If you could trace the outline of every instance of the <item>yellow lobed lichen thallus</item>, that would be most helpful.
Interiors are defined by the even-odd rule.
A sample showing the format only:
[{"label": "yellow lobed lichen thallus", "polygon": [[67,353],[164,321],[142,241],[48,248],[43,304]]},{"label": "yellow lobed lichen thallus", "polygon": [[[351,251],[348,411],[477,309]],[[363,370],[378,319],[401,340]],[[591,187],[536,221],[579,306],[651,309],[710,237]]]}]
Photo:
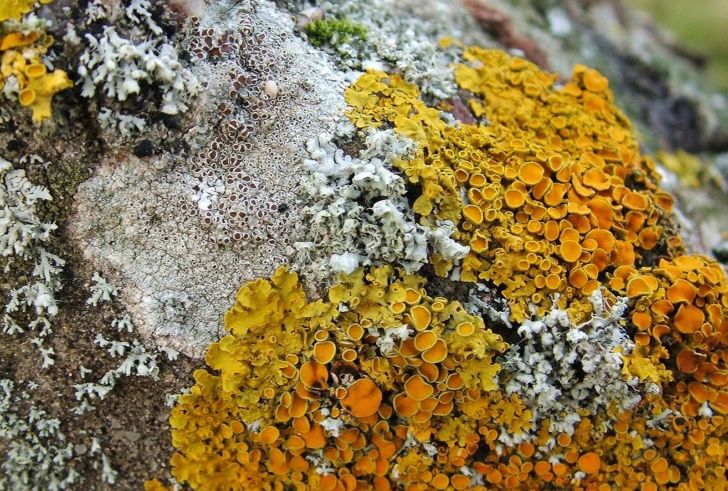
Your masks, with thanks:
[{"label": "yellow lobed lichen thallus", "polygon": [[[421,144],[416,158],[396,163],[412,183],[420,184],[422,191],[413,208],[427,222],[446,219],[458,224],[456,239],[472,248],[462,263],[461,281],[490,281],[502,287],[517,322],[527,317],[529,303],[537,305],[542,316],[548,309],[552,294],[560,293],[560,307],[569,307],[575,320],[589,312],[588,303],[579,301],[599,287],[599,277],[622,265],[633,266],[645,252],[659,247],[678,251],[682,245],[678,237],[663,237],[664,218],[672,208],[672,197],[657,188],[658,177],[651,159],[641,156],[626,118],[613,104],[607,80],[596,71],[582,66],[575,67],[573,78],[560,89],[553,88],[557,77],[541,71],[536,65],[495,50],[468,48],[464,54],[467,63],[455,67],[455,78],[460,88],[467,92],[472,113],[488,120],[488,125],[448,125],[440,118],[439,111],[423,104],[416,88],[397,76],[370,70],[346,91],[352,121],[361,128],[387,124]],[[431,259],[440,275],[448,274],[453,265],[434,255]]]},{"label": "yellow lobed lichen thallus", "polygon": [[22,16],[32,11],[36,3],[45,4],[51,3],[52,0],[4,0],[0,8],[0,23],[9,20],[20,20]]},{"label": "yellow lobed lichen thallus", "polygon": [[[53,37],[38,28],[30,30],[22,29],[16,21],[20,21],[24,15],[31,11],[36,1],[10,0],[0,5],[0,90],[8,83],[15,83],[18,94],[18,100],[21,106],[31,108],[33,121],[37,123],[49,118],[51,114],[51,99],[57,93],[73,86],[64,70],[55,70],[49,73],[42,58],[53,43]],[[51,0],[43,0],[39,3],[48,4]]]},{"label": "yellow lobed lichen thallus", "polygon": [[[455,68],[456,79],[475,116],[487,119],[488,125],[448,124],[420,100],[417,89],[396,76],[370,70],[346,91],[352,121],[360,128],[388,125],[419,142],[417,156],[396,164],[421,191],[414,207],[424,223],[448,218],[457,224],[456,239],[472,248],[461,264],[461,281],[489,281],[500,287],[511,306],[513,321],[524,320],[529,302],[542,314],[550,307],[551,293],[560,293],[558,306],[567,309],[575,322],[590,314],[586,296],[600,287],[608,300],[618,295],[630,298],[627,327],[638,348],[623,357],[623,376],[654,381],[662,392],[644,394],[641,403],[631,411],[583,415],[574,432],[551,435],[548,421],[533,429],[530,412],[516,396],[505,397],[497,384],[498,362],[507,345],[456,301],[427,295],[425,279],[386,267],[357,271],[330,290],[328,301],[307,302],[295,275],[281,268],[270,281],[258,280],[243,287],[225,320],[228,335],[210,348],[206,361],[219,375],[201,369],[195,373],[196,384],[173,409],[173,476],[197,489],[543,489],[725,489],[728,454],[728,350],[728,281],[722,269],[708,258],[682,255],[682,242],[668,226],[672,197],[659,190],[651,160],[640,155],[626,118],[614,107],[607,80],[594,70],[578,66],[571,81],[555,89],[555,78],[529,63],[497,51],[468,48],[465,63]],[[433,255],[436,273],[447,276],[453,265]],[[147,489],[162,489],[160,481],[148,481]]]},{"label": "yellow lobed lichen thallus", "polygon": [[[390,488],[397,482],[419,486],[436,479],[441,482],[471,484],[459,468],[469,464],[481,441],[494,441],[499,427],[515,433],[529,424],[530,415],[515,398],[507,400],[494,394],[499,368],[491,359],[507,347],[500,337],[484,327],[482,319],[467,313],[459,302],[426,295],[423,278],[382,267],[366,272],[360,269],[329,291],[329,301],[307,302],[296,275],[281,267],[269,281],[260,280],[247,284],[238,292],[236,304],[224,317],[228,335],[210,347],[205,360],[219,375],[201,369],[195,372],[196,385],[179,399],[170,419],[176,452],[172,459],[174,477],[199,489],[277,489],[305,485],[312,489]],[[441,456],[441,465],[434,467],[422,444],[429,441],[445,443],[449,454]]]}]

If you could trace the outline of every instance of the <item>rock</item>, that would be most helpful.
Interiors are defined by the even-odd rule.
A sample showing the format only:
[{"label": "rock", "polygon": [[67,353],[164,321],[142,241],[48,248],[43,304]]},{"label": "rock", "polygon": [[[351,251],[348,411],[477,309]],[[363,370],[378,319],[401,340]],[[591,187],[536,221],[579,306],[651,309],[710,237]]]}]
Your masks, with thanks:
[{"label": "rock", "polygon": [[[603,414],[593,432],[628,439],[636,461],[649,451],[639,449],[667,439],[677,455],[667,479],[694,483],[694,456],[706,456],[698,469],[715,468],[725,456],[694,422],[725,410],[720,374],[727,369],[720,359],[714,372],[692,379],[704,360],[719,359],[698,339],[718,333],[727,313],[692,305],[691,286],[698,276],[685,273],[675,291],[656,268],[666,260],[707,269],[711,288],[722,283],[716,263],[683,252],[711,254],[728,265],[728,161],[724,152],[728,105],[703,82],[700,64],[647,18],[612,0],[553,2],[543,0],[356,0],[312,5],[297,0],[14,2],[0,9],[3,63],[0,85],[0,265],[3,312],[0,321],[0,434],[12,437],[1,447],[0,489],[137,489],[152,478],[183,481],[169,432],[180,431],[180,408],[220,393],[216,380],[245,380],[251,386],[279,378],[340,342],[332,325],[367,310],[353,296],[359,286],[337,287],[336,272],[379,271],[374,279],[362,276],[374,299],[377,282],[394,275],[431,295],[423,300],[439,327],[438,300],[482,319],[480,343],[445,366],[441,374],[478,365],[462,382],[482,389],[477,398],[452,390],[442,400],[415,401],[422,421],[434,421],[438,431],[391,435],[409,415],[381,430],[396,452],[372,442],[388,458],[357,458],[357,476],[381,475],[405,487],[405,468],[422,465],[443,485],[432,455],[451,459],[446,486],[512,486],[502,466],[480,461],[518,447],[519,460],[532,453],[547,463],[555,486],[623,481],[623,461],[601,448],[583,469],[569,453],[571,442],[592,437],[581,433],[579,410]],[[608,172],[636,129],[641,153],[634,171],[610,177],[624,184],[610,199],[622,199],[628,192],[663,202],[641,217],[641,200],[610,208],[609,219],[594,212],[603,203],[576,204],[553,219],[559,244],[541,276],[513,284],[540,259],[521,265],[514,254],[535,246],[518,233],[539,234],[534,208],[517,214],[546,167],[531,176],[469,175],[477,163],[466,153],[432,153],[434,142],[477,126],[492,128],[475,151],[489,152],[494,164],[520,159],[526,150],[511,145],[528,132],[533,100],[500,107],[507,98],[482,96],[491,87],[471,73],[494,68],[466,49],[471,45],[506,51],[537,80],[522,80],[513,72],[497,72],[513,86],[540,91],[544,99],[569,84],[575,66],[583,91],[599,94],[590,106],[617,120],[615,132],[592,138],[605,144],[600,153],[568,155],[571,166],[594,157]],[[400,323],[390,328],[374,323],[345,349],[358,361],[341,361],[324,376],[312,368],[312,379],[319,385],[299,388],[297,393],[314,394],[323,412],[306,420],[321,434],[309,435],[308,446],[373,416],[408,411],[400,400],[446,385],[434,361],[405,368],[408,382],[377,372],[366,364],[395,366],[403,360],[387,358],[410,336],[409,317],[398,317],[420,300],[392,302],[378,323],[390,316]],[[252,421],[224,421],[222,434],[268,453],[260,442],[292,430],[267,414]],[[611,236],[618,244],[561,237],[571,226],[624,220]],[[340,476],[325,458],[331,441],[295,464],[309,467],[308,487],[324,487],[324,476]],[[509,194],[482,200],[499,201],[499,215],[490,218],[467,190],[499,187]],[[365,395],[346,400],[337,418],[326,404],[336,403],[318,386],[338,384]],[[271,346],[254,356],[254,374],[276,367],[274,376],[252,382],[244,364],[261,338]],[[280,304],[271,292],[245,296],[268,285],[272,290],[300,294],[279,320]],[[266,356],[307,329],[301,349],[292,347],[286,363]],[[250,389],[230,411],[264,407],[269,399]],[[683,298],[653,324],[651,297]],[[508,126],[506,115],[518,114],[524,124],[506,138],[494,141],[495,128]],[[633,438],[632,427],[607,411],[611,403],[633,415],[635,428],[645,433]],[[427,417],[420,404],[457,402],[447,414]],[[538,432],[532,422],[551,421],[547,442],[531,444]],[[664,402],[647,419],[639,412],[653,399]],[[570,106],[555,148],[569,138]],[[256,335],[283,324],[291,332],[273,337]],[[567,304],[588,284],[597,286],[577,304]],[[616,266],[639,265],[628,277],[617,277]],[[674,211],[655,187],[658,184],[674,196]],[[571,176],[562,175],[548,183],[572,186]],[[596,186],[580,188],[591,196],[607,196]],[[278,268],[285,266],[299,274],[295,282]],[[718,485],[706,470],[702,488]],[[391,105],[382,94],[396,85]],[[487,223],[509,223],[497,233]],[[674,391],[668,377],[688,388]],[[469,161],[456,172],[449,162]],[[258,309],[271,314],[259,325]],[[499,413],[501,427],[487,427]],[[584,272],[589,261],[603,268]],[[486,254],[501,247],[497,260]]]}]

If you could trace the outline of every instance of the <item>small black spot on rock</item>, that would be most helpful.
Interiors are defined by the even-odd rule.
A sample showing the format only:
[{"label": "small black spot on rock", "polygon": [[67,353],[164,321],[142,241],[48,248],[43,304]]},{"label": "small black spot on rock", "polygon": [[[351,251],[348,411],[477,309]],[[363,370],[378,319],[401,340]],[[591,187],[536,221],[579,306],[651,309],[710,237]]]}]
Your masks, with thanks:
[{"label": "small black spot on rock", "polygon": [[289,209],[289,205],[286,203],[282,203],[278,205],[277,210],[278,212],[282,213],[288,210]]},{"label": "small black spot on rock", "polygon": [[181,123],[179,118],[175,116],[172,116],[164,114],[161,119],[164,125],[168,128],[172,130],[179,130],[181,127]]},{"label": "small black spot on rock", "polygon": [[10,139],[12,140],[9,140],[6,146],[7,151],[11,152],[15,152],[20,150],[22,148],[23,144],[19,140],[15,139]]},{"label": "small black spot on rock", "polygon": [[141,158],[152,156],[154,152],[154,147],[152,142],[148,139],[144,139],[136,144],[133,150],[133,154],[138,157]]},{"label": "small black spot on rock", "polygon": [[724,264],[728,264],[728,239],[719,244],[713,248],[713,253],[718,261]]}]

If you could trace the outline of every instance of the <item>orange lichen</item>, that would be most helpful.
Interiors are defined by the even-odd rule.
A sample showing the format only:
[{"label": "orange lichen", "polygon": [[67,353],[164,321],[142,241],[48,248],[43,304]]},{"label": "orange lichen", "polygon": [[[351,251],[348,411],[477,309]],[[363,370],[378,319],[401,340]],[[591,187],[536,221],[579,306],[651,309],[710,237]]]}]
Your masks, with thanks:
[{"label": "orange lichen", "polygon": [[[464,51],[465,63],[455,67],[455,77],[459,87],[473,96],[469,101],[487,121],[488,125],[472,124],[447,125],[434,110],[423,103],[416,88],[395,75],[370,70],[345,91],[351,118],[358,127],[392,125],[399,132],[420,144],[414,159],[395,162],[411,182],[422,187],[413,207],[425,223],[449,219],[459,226],[453,237],[472,248],[460,266],[460,280],[470,281],[488,280],[501,287],[510,305],[513,320],[522,321],[528,312],[527,304],[536,303],[539,315],[545,313],[553,296],[538,293],[544,288],[560,293],[559,304],[575,316],[588,315],[588,304],[582,298],[597,289],[596,277],[587,276],[585,266],[595,264],[598,273],[611,274],[618,265],[634,266],[643,252],[658,247],[662,234],[661,225],[668,202],[657,188],[658,177],[651,159],[642,156],[625,118],[613,104],[607,80],[593,69],[576,66],[571,80],[561,89],[554,88],[556,77],[527,62],[509,57],[500,51],[469,48]],[[435,271],[444,275],[454,264],[440,264]],[[527,254],[532,254],[536,262],[528,261]],[[628,185],[628,178],[640,186]],[[657,205],[657,192],[662,197]]]},{"label": "orange lichen", "polygon": [[172,460],[174,477],[196,489],[491,489],[723,489],[728,452],[728,280],[718,264],[700,256],[685,256],[668,218],[673,198],[659,190],[651,159],[641,156],[626,119],[613,104],[607,80],[596,71],[577,65],[570,80],[557,89],[554,77],[526,62],[499,52],[472,48],[465,50],[466,63],[455,67],[456,80],[476,114],[488,119],[488,124],[449,124],[419,98],[418,90],[396,75],[369,71],[345,93],[357,128],[389,126],[419,144],[413,158],[395,163],[418,192],[413,208],[425,225],[449,219],[458,227],[452,237],[472,250],[460,263],[430,258],[438,276],[457,270],[463,282],[492,282],[509,302],[512,322],[543,314],[555,302],[575,320],[588,316],[593,305],[584,297],[601,298],[606,309],[619,300],[625,309],[619,320],[635,342],[611,355],[622,359],[622,377],[650,388],[634,408],[620,412],[616,404],[602,413],[577,410],[580,421],[567,433],[531,412],[516,394],[504,395],[495,357],[506,344],[458,302],[428,295],[424,279],[385,267],[356,271],[329,290],[327,301],[307,302],[295,275],[284,270],[243,287],[225,321],[228,335],[211,347],[205,360],[220,375],[195,371],[195,386],[178,400],[170,420],[176,452]]},{"label": "orange lichen", "polygon": [[174,488],[165,486],[162,482],[156,479],[151,479],[153,480],[148,480],[144,482],[144,491],[170,491]]},{"label": "orange lichen", "polygon": [[[25,29],[14,31],[9,29],[19,29],[18,24],[11,21],[20,21],[23,16],[31,11],[36,2],[23,0],[6,0],[0,7],[0,32],[9,31],[0,37],[0,90],[12,79],[17,87],[18,100],[21,106],[31,108],[33,122],[41,122],[51,116],[51,99],[57,93],[73,86],[64,70],[58,70],[48,73],[43,59],[48,49],[53,43],[53,37],[40,30],[34,31]],[[50,0],[40,0],[42,4],[50,3]]]},{"label": "orange lichen", "polygon": [[342,406],[350,413],[357,418],[365,418],[371,416],[376,413],[380,406],[382,399],[382,392],[370,379],[359,379],[347,388],[347,392],[345,397],[341,401]]},{"label": "orange lichen", "polygon": [[314,347],[314,356],[316,361],[321,364],[326,364],[330,362],[334,357],[336,353],[336,345],[331,341],[323,341],[317,343]]},{"label": "orange lichen", "polygon": [[[421,277],[405,275],[386,266],[366,272],[359,270],[329,290],[329,301],[307,302],[296,275],[280,268],[269,281],[259,279],[240,288],[235,305],[225,316],[227,335],[209,348],[206,359],[219,376],[200,369],[195,374],[196,385],[179,399],[170,419],[176,451],[172,459],[174,477],[196,489],[278,489],[300,485],[315,489],[389,489],[403,479],[417,486],[425,484],[426,469],[437,470],[453,489],[467,489],[472,481],[459,470],[472,462],[479,442],[478,429],[489,423],[519,433],[531,416],[516,399],[508,400],[491,393],[499,367],[490,360],[507,347],[498,336],[486,329],[481,318],[468,314],[460,303],[427,296]],[[422,441],[432,438],[444,452],[454,452],[446,465],[427,463],[428,454],[404,446],[409,434]],[[306,457],[312,455],[344,473],[319,473]],[[423,473],[407,473],[414,461],[421,461]],[[410,305],[410,309],[391,309],[397,301]]]},{"label": "orange lichen", "polygon": [[303,364],[300,369],[299,374],[300,380],[306,387],[320,389],[327,388],[328,371],[324,365],[316,361],[310,361]]},{"label": "orange lichen", "polygon": [[601,466],[601,460],[598,454],[594,452],[589,452],[584,454],[579,458],[578,463],[579,470],[587,474],[594,474],[598,473]]},{"label": "orange lichen", "polygon": [[540,182],[544,175],[544,168],[539,164],[535,162],[527,162],[519,167],[518,172],[518,178],[525,184],[533,186]]},{"label": "orange lichen", "polygon": [[431,319],[432,318],[430,310],[426,307],[421,305],[416,305],[411,310],[411,314],[412,324],[416,330],[420,331],[428,327]]},{"label": "orange lichen", "polygon": [[701,328],[705,319],[705,315],[701,309],[692,305],[681,305],[678,309],[674,319],[675,326],[679,332],[686,334],[694,334]]},{"label": "orange lichen", "polygon": [[481,224],[483,221],[483,212],[480,207],[472,205],[468,205],[463,208],[463,216],[468,220],[477,225]]}]

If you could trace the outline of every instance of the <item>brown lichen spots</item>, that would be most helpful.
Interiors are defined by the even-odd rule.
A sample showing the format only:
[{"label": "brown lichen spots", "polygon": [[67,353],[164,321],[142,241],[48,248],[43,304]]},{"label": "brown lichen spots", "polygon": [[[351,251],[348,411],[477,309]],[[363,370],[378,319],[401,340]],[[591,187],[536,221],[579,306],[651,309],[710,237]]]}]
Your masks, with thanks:
[{"label": "brown lichen spots", "polygon": [[[37,26],[34,31],[24,27],[21,21],[22,16],[30,12],[37,2],[22,0],[8,0],[0,8],[0,89],[7,88],[7,84],[13,84],[18,98],[19,105],[31,108],[33,122],[40,122],[51,117],[51,99],[56,93],[74,86],[63,69],[48,73],[44,61],[45,54],[53,43],[53,38]],[[42,4],[50,3],[50,0],[41,0]]]},{"label": "brown lichen spots", "polygon": [[[522,321],[528,313],[528,305],[534,303],[542,316],[550,306],[552,296],[541,292],[559,293],[559,304],[576,316],[588,315],[588,303],[583,299],[598,287],[598,275],[610,277],[619,266],[639,266],[645,251],[653,250],[660,245],[671,202],[657,187],[658,178],[651,160],[640,155],[638,145],[623,114],[615,107],[607,79],[594,70],[580,65],[574,68],[572,79],[560,89],[555,87],[556,77],[521,59],[513,58],[502,52],[472,47],[464,50],[465,63],[455,66],[455,78],[460,88],[470,93],[470,106],[489,123],[447,125],[436,111],[423,103],[416,88],[397,76],[369,70],[346,91],[352,121],[359,127],[390,125],[419,144],[418,152],[411,160],[395,162],[410,181],[422,189],[413,206],[424,224],[450,219],[458,226],[453,238],[472,249],[459,266],[461,281],[489,280],[499,286],[509,302],[513,320]],[[434,260],[437,274],[444,275],[458,265]],[[636,296],[640,290],[635,283],[630,291]]]},{"label": "brown lichen spots", "polygon": [[[179,399],[170,419],[176,451],[172,459],[174,477],[196,489],[276,489],[300,487],[311,489],[390,489],[403,482],[416,487],[425,486],[436,473],[461,490],[470,487],[471,481],[459,471],[464,466],[475,465],[478,442],[489,443],[477,433],[489,425],[517,434],[527,425],[531,415],[514,399],[505,400],[496,391],[499,366],[491,360],[507,348],[501,338],[485,328],[483,320],[468,313],[460,303],[426,295],[423,279],[386,266],[366,271],[358,270],[329,290],[328,301],[307,302],[296,275],[281,268],[268,280],[259,279],[241,287],[234,306],[225,316],[227,335],[209,348],[206,361],[219,375],[200,369],[195,374],[195,386]],[[446,457],[435,463],[424,450],[404,445],[410,437],[422,442],[430,440]],[[421,473],[407,471],[418,461]]]}]

